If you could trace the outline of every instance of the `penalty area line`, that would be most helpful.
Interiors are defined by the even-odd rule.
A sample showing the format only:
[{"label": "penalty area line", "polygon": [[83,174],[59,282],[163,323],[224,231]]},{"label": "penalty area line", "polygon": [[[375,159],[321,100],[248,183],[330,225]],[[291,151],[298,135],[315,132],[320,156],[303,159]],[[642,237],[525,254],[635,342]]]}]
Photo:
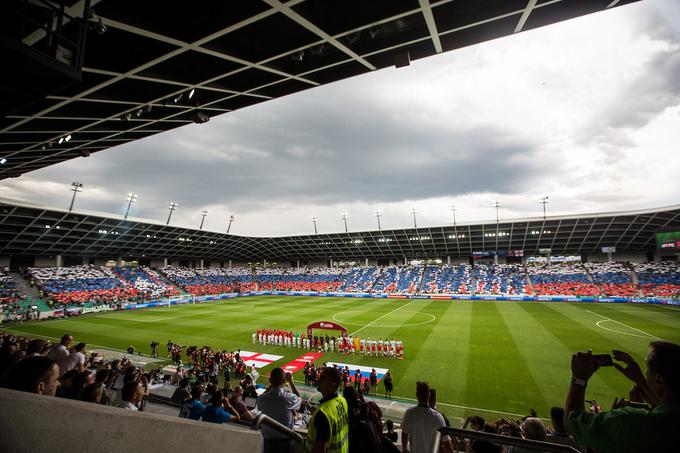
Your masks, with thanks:
[{"label": "penalty area line", "polygon": [[[584,310],[592,314],[594,314],[612,322],[619,324],[629,329],[636,331],[645,335],[649,338],[653,338],[658,340],[667,341],[657,336],[648,333],[642,330],[638,329],[616,320],[610,318],[598,313],[588,310]],[[597,327],[604,328],[596,323]],[[626,334],[621,332],[617,332],[621,334]],[[610,329],[604,329],[606,330],[612,330]]]}]

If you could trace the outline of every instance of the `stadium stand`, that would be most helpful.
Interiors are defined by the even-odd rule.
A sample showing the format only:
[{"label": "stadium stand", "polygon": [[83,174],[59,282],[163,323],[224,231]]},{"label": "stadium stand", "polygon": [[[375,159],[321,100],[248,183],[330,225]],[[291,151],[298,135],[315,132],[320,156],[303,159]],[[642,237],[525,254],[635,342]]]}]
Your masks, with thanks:
[{"label": "stadium stand", "polygon": [[147,267],[141,268],[124,268],[116,267],[113,272],[123,281],[134,287],[139,293],[148,298],[155,298],[175,296],[179,294],[178,290],[162,281],[159,275],[152,269]]},{"label": "stadium stand", "polygon": [[36,306],[40,312],[61,307],[140,302],[179,295],[183,292],[196,296],[263,291],[377,292],[401,294],[516,295],[540,295],[594,297],[599,296],[631,298],[640,297],[680,298],[680,266],[670,262],[637,264],[609,262],[597,263],[516,264],[434,265],[402,266],[392,265],[384,267],[373,266],[348,268],[304,267],[253,269],[241,267],[227,268],[190,268],[167,266],[157,270],[149,267],[130,268],[122,267],[111,268],[90,266],[56,267],[28,267],[25,276],[38,289],[40,298],[20,298],[15,280],[5,273],[0,273],[0,312],[20,315],[30,311]]},{"label": "stadium stand", "polygon": [[634,264],[634,271],[640,288],[644,297],[659,297],[680,298],[680,266],[678,262],[656,262],[657,263]]},{"label": "stadium stand", "polygon": [[526,270],[534,290],[537,295],[564,295],[587,296],[594,296],[599,295],[600,289],[592,282],[590,277],[581,264],[567,263],[559,263],[561,264],[539,265],[527,265]]},{"label": "stadium stand", "polygon": [[98,303],[109,303],[134,300],[142,300],[149,297],[132,286],[127,285],[117,277],[113,270],[103,267],[88,266],[61,267],[34,267],[28,268],[29,276],[41,292],[41,296],[47,299],[49,305],[58,305],[81,304],[89,302]]},{"label": "stadium stand", "polygon": [[523,295],[532,293],[521,265],[511,265],[477,264],[474,267],[475,289],[476,294],[509,295]]},{"label": "stadium stand", "polygon": [[371,291],[378,275],[378,267],[374,266],[370,266],[366,267],[354,267],[347,270],[342,283],[338,288],[339,291],[356,292],[362,292]]},{"label": "stadium stand", "polygon": [[632,269],[628,264],[619,262],[608,262],[606,263],[586,263],[585,266],[587,270],[593,278],[593,282],[601,288],[603,293],[608,296],[623,297],[637,297],[639,292],[637,287],[632,280]]}]

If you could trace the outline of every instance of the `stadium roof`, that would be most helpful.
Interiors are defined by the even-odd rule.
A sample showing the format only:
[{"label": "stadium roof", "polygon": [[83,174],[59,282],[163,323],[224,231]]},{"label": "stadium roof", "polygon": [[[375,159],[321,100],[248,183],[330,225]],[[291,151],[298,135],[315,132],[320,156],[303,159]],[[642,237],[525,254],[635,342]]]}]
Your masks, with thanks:
[{"label": "stadium roof", "polygon": [[509,220],[428,227],[280,237],[248,237],[167,225],[154,221],[89,211],[56,209],[12,200],[0,199],[0,255],[51,256],[55,255],[112,258],[166,258],[252,261],[257,260],[309,260],[381,258],[434,258],[471,256],[474,252],[522,250],[525,255],[539,254],[540,249],[551,249],[552,255],[601,253],[601,247],[616,247],[616,252],[647,252],[655,248],[655,232],[671,228],[680,229],[680,205],[644,210],[576,215],[539,217]]},{"label": "stadium roof", "polygon": [[[3,50],[3,83],[0,91],[0,159],[7,159],[0,167],[0,179],[11,177],[77,157],[86,157],[95,152],[295,92],[391,66],[403,66],[414,60],[636,1],[626,0],[292,0],[251,0],[189,3],[185,2],[114,0],[6,0],[0,4],[0,46]],[[93,10],[86,23],[81,20],[88,2]]]}]

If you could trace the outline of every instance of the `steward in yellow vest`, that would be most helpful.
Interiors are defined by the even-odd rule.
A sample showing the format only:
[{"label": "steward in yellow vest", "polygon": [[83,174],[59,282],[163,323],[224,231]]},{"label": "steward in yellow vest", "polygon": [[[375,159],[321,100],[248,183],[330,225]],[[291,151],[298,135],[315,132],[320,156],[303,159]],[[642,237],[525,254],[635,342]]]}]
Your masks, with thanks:
[{"label": "steward in yellow vest", "polygon": [[348,442],[349,431],[348,408],[346,400],[337,394],[338,387],[341,381],[339,370],[331,367],[325,367],[321,374],[318,386],[323,396],[317,409],[310,420],[305,447],[305,451],[309,453],[349,453]]}]

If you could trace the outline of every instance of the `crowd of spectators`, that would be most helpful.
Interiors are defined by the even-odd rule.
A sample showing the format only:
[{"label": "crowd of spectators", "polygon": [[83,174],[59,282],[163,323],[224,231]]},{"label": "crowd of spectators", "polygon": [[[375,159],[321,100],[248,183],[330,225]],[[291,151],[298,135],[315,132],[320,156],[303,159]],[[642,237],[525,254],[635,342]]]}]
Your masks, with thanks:
[{"label": "crowd of spectators", "polygon": [[[662,262],[642,264],[603,262],[604,263],[498,264],[476,263],[472,265],[462,264],[353,267],[349,268],[327,267],[254,268],[188,268],[168,266],[156,270],[148,267],[130,268],[111,268],[88,265],[68,267],[34,267],[24,270],[24,277],[39,290],[40,297],[53,309],[90,304],[94,305],[135,303],[180,295],[180,290],[195,296],[250,292],[260,290],[336,292],[378,292],[409,294],[545,295],[590,297],[607,296],[632,298],[641,296],[648,297],[680,298],[680,265],[676,262]],[[21,298],[14,281],[8,274],[0,271],[0,312],[22,311],[18,304]]]},{"label": "crowd of spectators", "polygon": [[2,386],[16,390],[125,408],[129,410],[143,410],[148,399],[150,381],[159,376],[158,372],[146,373],[140,368],[136,367],[127,359],[115,360],[107,362],[97,354],[87,354],[85,342],[73,345],[73,337],[65,334],[59,343],[54,344],[42,339],[32,339],[3,332],[0,336],[0,382]]},{"label": "crowd of spectators", "polygon": [[591,280],[585,268],[579,263],[562,263],[558,264],[538,264],[526,266],[526,270],[536,294],[541,295],[564,295],[587,296],[596,296],[600,295],[600,289]]},{"label": "crowd of spectators", "polygon": [[666,262],[635,264],[634,268],[640,288],[646,297],[661,297],[680,298],[680,262]]}]

